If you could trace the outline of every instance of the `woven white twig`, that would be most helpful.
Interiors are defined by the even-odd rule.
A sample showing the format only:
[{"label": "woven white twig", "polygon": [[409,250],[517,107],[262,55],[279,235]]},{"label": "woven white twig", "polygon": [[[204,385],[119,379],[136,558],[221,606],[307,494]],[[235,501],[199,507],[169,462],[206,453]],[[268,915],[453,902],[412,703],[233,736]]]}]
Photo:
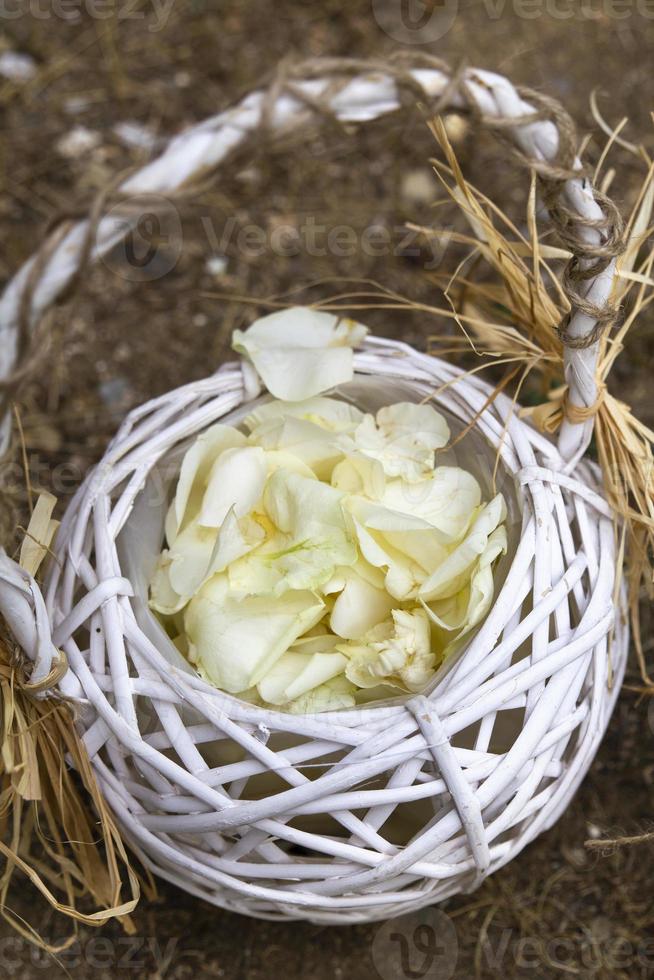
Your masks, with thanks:
[{"label": "woven white twig", "polygon": [[[161,485],[167,461],[200,431],[256,395],[250,368],[227,364],[212,377],[155,399],[128,415],[101,462],[75,494],[61,526],[45,589],[49,626],[40,612],[39,592],[5,556],[0,561],[0,609],[42,674],[49,670],[55,646],[65,651],[71,668],[59,688],[78,702],[79,724],[100,785],[130,843],[157,874],[223,907],[259,916],[348,923],[396,915],[474,887],[558,819],[588,769],[607,723],[624,671],[629,636],[622,611],[614,609],[615,553],[613,521],[593,465],[580,460],[593,423],[567,427],[558,448],[521,419],[503,394],[491,400],[486,383],[398,342],[370,338],[355,356],[356,375],[374,378],[382,391],[389,379],[400,379],[465,425],[471,422],[500,464],[498,473],[521,526],[492,610],[461,653],[445,664],[424,695],[304,717],[254,707],[206,685],[145,615],[143,584],[124,561],[124,540],[148,515],[148,494]],[[129,180],[125,190],[165,192],[221,158],[260,120],[263,99],[255,92],[234,109],[180,135],[160,158]],[[340,120],[366,121],[398,107],[393,77],[358,76],[336,92],[330,108]],[[58,296],[73,272],[84,229],[77,225],[53,253],[33,296],[35,316]],[[468,86],[485,114],[521,115],[529,110],[504,78],[470,71]],[[572,395],[580,404],[593,404],[595,350],[569,351],[566,364]],[[531,153],[554,157],[558,136],[550,122],[521,123],[514,136]],[[24,269],[9,286],[0,305],[0,323],[11,348],[21,291],[30,269]],[[273,106],[274,126],[295,125],[307,112],[304,102],[284,93]],[[569,181],[569,206],[592,218],[595,206],[589,187]],[[447,76],[435,69],[412,72],[430,99],[445,91]],[[106,218],[100,226],[95,252],[104,253],[116,239],[116,230]],[[608,296],[610,269],[590,285],[593,301],[600,306]],[[313,79],[304,86],[307,93],[327,97],[327,82]],[[593,325],[579,313],[569,330],[579,337]],[[4,371],[13,363],[11,349],[4,355]]]},{"label": "woven white twig", "polygon": [[[61,527],[45,594],[55,644],[65,651],[71,667],[62,687],[81,704],[80,724],[100,785],[128,838],[156,873],[225,907],[255,915],[308,917],[322,922],[350,922],[397,914],[471,887],[510,859],[559,816],[583,776],[601,739],[623,673],[628,631],[613,607],[615,557],[612,519],[587,463],[568,473],[554,446],[517,417],[512,402],[502,395],[484,410],[489,388],[481,381],[401,344],[372,338],[355,358],[357,374],[409,380],[418,399],[436,390],[435,403],[467,425],[480,411],[476,426],[490,446],[500,451],[505,494],[513,491],[521,516],[520,539],[490,615],[460,657],[443,669],[424,697],[311,716],[295,716],[251,706],[206,685],[181,658],[172,664],[163,633],[155,643],[119,561],[121,535],[146,482],[176,447],[241,404],[246,395],[242,367],[228,364],[210,379],[178,389],[139,408],[125,420],[102,462],[78,491]],[[607,686],[610,642],[614,686]]]}]

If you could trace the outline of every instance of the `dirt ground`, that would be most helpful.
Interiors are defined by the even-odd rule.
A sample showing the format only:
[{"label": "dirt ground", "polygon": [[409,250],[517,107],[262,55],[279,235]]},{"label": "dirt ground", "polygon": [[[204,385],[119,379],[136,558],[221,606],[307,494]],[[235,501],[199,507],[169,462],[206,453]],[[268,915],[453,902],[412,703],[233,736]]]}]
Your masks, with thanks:
[{"label": "dirt ground", "polygon": [[[33,483],[56,491],[62,505],[87,468],[98,458],[124,411],[153,395],[206,374],[219,364],[232,329],[255,311],[238,297],[262,300],[322,280],[302,296],[335,291],[327,277],[370,277],[416,298],[434,301],[434,286],[425,273],[436,259],[455,264],[456,252],[437,258],[403,231],[405,221],[435,221],[430,202],[439,195],[427,163],[436,146],[420,119],[403,118],[362,133],[317,130],[280,151],[263,146],[257,159],[242,163],[194,203],[144,279],[127,275],[118,259],[110,259],[91,275],[77,303],[55,317],[52,344],[35,381],[24,390],[20,403]],[[142,904],[136,913],[137,939],[126,940],[115,923],[98,932],[82,929],[78,944],[57,962],[34,950],[0,926],[0,977],[110,977],[346,980],[471,977],[559,977],[632,978],[654,976],[654,854],[651,843],[599,854],[583,848],[587,838],[642,833],[654,824],[654,707],[624,690],[600,754],[573,804],[558,825],[474,893],[449,902],[433,913],[437,933],[450,936],[446,955],[401,957],[401,941],[393,945],[380,925],[334,928],[261,922],[227,914],[162,883],[158,902]],[[258,1],[162,0],[4,0],[0,5],[0,73],[8,51],[30,56],[25,79],[0,78],[0,216],[3,230],[0,281],[32,253],[48,221],[87,202],[115,173],[149,158],[166,135],[216,112],[269,75],[282,58],[326,55],[381,57],[398,46],[401,0]],[[589,156],[596,160],[605,141],[590,113],[591,92],[611,126],[629,116],[623,136],[654,151],[652,65],[654,5],[642,0],[460,0],[421,8],[438,16],[420,31],[403,27],[405,48],[492,69],[562,100],[590,139]],[[456,144],[466,175],[518,217],[525,204],[526,181],[500,161],[495,144],[466,132]],[[612,384],[651,426],[654,420],[651,392],[654,315],[645,315],[616,369]],[[64,935],[68,924],[42,908],[26,884],[12,894],[12,907],[52,941]],[[392,317],[375,310],[367,319],[376,330],[421,344],[440,326],[415,316]],[[617,172],[611,190],[623,207],[632,201],[643,169],[627,151],[617,147],[610,158]],[[15,470],[4,486],[2,517],[6,546],[13,547],[11,531],[24,517],[24,487]],[[300,245],[286,254],[262,248],[280,225],[298,230]],[[387,229],[385,254],[369,254],[363,233],[373,225]],[[328,232],[346,223],[354,232],[353,247],[335,247]],[[397,925],[411,950],[415,921]]]}]

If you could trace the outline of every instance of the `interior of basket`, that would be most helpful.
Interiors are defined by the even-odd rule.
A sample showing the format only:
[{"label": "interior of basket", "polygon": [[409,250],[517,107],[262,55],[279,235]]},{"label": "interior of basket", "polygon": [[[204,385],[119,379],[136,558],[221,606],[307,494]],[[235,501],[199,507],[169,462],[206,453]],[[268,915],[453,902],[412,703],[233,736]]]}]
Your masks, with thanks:
[{"label": "interior of basket", "polygon": [[[173,492],[181,460],[191,439],[177,445],[150,475],[117,542],[123,570],[134,586],[133,606],[139,625],[165,658],[184,672],[195,673],[195,668],[183,658],[148,605],[148,585],[156,559],[162,547],[164,517]],[[498,560],[494,574],[496,595],[506,578],[521,533],[522,505],[515,479],[497,459],[497,451],[477,429],[438,404],[437,396],[434,405],[447,419],[455,445],[438,452],[437,465],[456,465],[464,467],[478,479],[485,500],[501,490],[507,503],[508,553]],[[195,742],[206,763],[233,798],[260,800],[289,789],[285,776],[255,765],[247,776],[247,752],[228,738],[201,737]],[[422,401],[425,393],[410,382],[384,379],[382,384],[375,378],[357,375],[353,381],[331,393],[367,412],[376,412],[381,406],[399,401]],[[297,759],[297,768],[311,780],[333,768],[348,752],[344,746],[311,754],[311,739],[267,724],[271,734],[266,745],[272,750]],[[436,817],[443,807],[450,806],[447,793],[390,808],[383,824],[383,836],[392,844],[405,844]],[[522,728],[524,709],[507,709],[498,714],[487,751],[506,753]],[[139,723],[143,737],[174,759],[179,760],[149,699],[138,697]],[[327,812],[296,815],[288,824],[311,833],[340,837],[347,836],[341,823]],[[379,696],[362,705],[339,712],[339,717],[350,715],[350,724],[367,721],[374,710],[402,705],[409,695],[389,695],[385,688]],[[437,673],[425,693],[431,693],[464,654],[472,637],[468,635]],[[474,750],[480,727],[479,722],[454,736],[452,744]],[[254,403],[248,403],[220,421],[238,426]],[[383,789],[388,783],[387,771],[365,782],[365,790]],[[192,708],[185,708],[180,714],[187,727],[201,723]],[[293,843],[279,842],[283,850],[306,857],[310,851]],[[417,781],[426,781],[434,777],[434,763],[425,762]],[[238,706],[238,698],[223,694],[225,702]],[[513,659],[526,655],[528,650],[522,646]],[[266,722],[276,712],[265,711]],[[235,778],[228,779],[231,768]]]}]

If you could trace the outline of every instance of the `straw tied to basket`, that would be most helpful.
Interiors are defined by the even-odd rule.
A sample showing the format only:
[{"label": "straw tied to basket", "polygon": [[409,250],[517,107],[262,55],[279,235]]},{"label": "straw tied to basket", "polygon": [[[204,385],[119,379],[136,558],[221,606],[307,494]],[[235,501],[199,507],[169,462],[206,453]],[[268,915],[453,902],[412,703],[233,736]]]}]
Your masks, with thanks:
[{"label": "straw tied to basket", "polygon": [[[216,167],[264,125],[273,136],[325,113],[340,122],[363,123],[395,111],[407,98],[439,111],[449,107],[470,111],[539,175],[544,198],[574,260],[566,285],[572,309],[563,337],[568,410],[556,443],[522,418],[513,401],[473,374],[329,314],[298,308],[259,321],[235,339],[243,359],[133,410],[66,510],[41,591],[28,570],[2,557],[0,607],[42,690],[59,674],[51,696],[69,699],[102,796],[136,855],[151,871],[222,907],[258,916],[346,923],[393,916],[476,886],[560,816],[591,763],[621,684],[629,636],[616,575],[618,560],[613,511],[603,496],[599,469],[585,458],[597,405],[596,366],[602,328],[608,322],[618,236],[615,215],[581,172],[567,116],[556,107],[488,72],[466,70],[453,78],[441,64],[425,61],[382,68],[339,61],[315,62],[175,138],[162,156],[123,183],[124,195],[173,194]],[[66,228],[8,285],[0,306],[5,378],[43,312],[69,285],[80,264],[107,251],[125,231],[110,216]]]}]

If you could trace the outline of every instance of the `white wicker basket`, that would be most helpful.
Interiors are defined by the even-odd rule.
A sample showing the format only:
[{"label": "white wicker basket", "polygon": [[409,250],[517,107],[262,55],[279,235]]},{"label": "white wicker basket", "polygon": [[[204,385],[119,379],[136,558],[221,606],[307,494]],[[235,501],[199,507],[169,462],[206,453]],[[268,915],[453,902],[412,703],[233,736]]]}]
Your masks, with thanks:
[{"label": "white wicker basket", "polygon": [[[612,512],[602,496],[597,468],[582,459],[592,432],[592,419],[564,423],[557,446],[519,418],[508,397],[489,398],[489,385],[402,343],[370,338],[355,356],[356,377],[371,377],[381,392],[390,379],[409,387],[417,400],[427,394],[462,426],[474,421],[477,438],[500,456],[504,485],[518,518],[517,537],[491,612],[462,652],[444,666],[425,695],[310,716],[262,710],[210,687],[178,656],[145,611],[143,576],[123,558],[124,536],[147,523],[147,489],[189,438],[259,394],[251,368],[233,362],[214,375],[153,400],[129,414],[100,463],[75,494],[61,526],[43,597],[32,579],[6,558],[0,565],[0,607],[34,665],[33,681],[47,677],[60,648],[70,664],[58,690],[77,701],[79,724],[100,785],[129,843],[155,873],[222,907],[256,916],[346,924],[397,915],[471,888],[514,856],[561,815],[591,763],[607,723],[624,671],[629,640],[624,616],[614,605],[616,555]],[[250,95],[234,108],[179,135],[159,158],[131,177],[121,189],[130,194],[168,193],[220,161],[265,119],[275,131],[303,124],[318,102],[341,121],[366,122],[399,108],[401,83],[398,72],[348,69],[327,62],[309,78]],[[427,104],[476,105],[485,119],[516,118],[505,130],[533,163],[555,159],[559,138],[553,121],[531,116],[532,108],[505,78],[469,69],[453,82],[441,67],[420,67],[404,71]],[[76,270],[88,226],[81,222],[51,244],[45,261],[33,260],[10,283],[0,303],[2,377],[15,362],[22,295],[30,282],[32,322],[62,293]],[[565,364],[571,402],[579,407],[594,405],[596,344],[577,346],[595,325],[586,305],[570,321]],[[579,215],[588,244],[601,246],[602,211],[586,181],[572,177],[561,184],[568,210]],[[586,300],[601,308],[609,298],[613,266],[587,282]],[[104,254],[126,229],[105,217],[98,226],[93,254]]]}]

